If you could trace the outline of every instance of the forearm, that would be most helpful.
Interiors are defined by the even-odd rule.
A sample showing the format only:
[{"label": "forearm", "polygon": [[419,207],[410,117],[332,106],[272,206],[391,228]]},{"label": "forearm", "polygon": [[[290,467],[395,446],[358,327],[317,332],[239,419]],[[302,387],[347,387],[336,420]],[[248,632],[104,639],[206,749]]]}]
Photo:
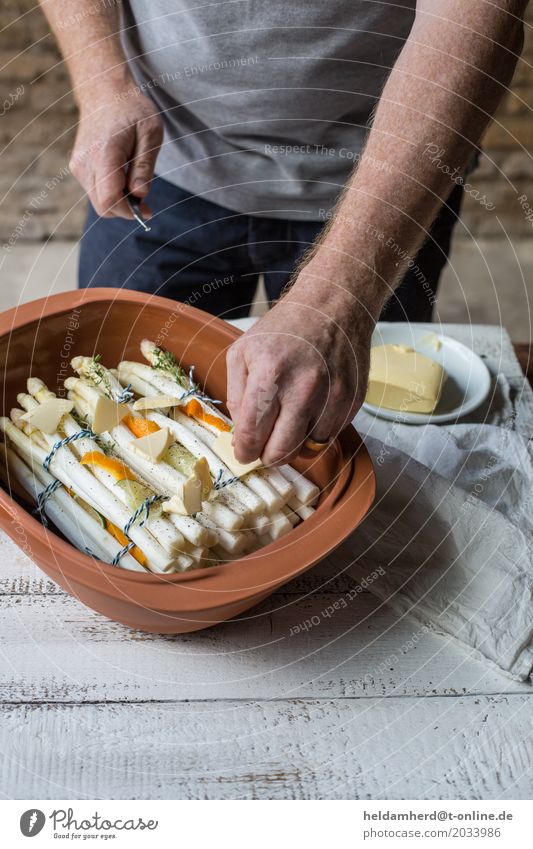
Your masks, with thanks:
[{"label": "forearm", "polygon": [[[136,86],[120,41],[120,26],[119,3],[112,0],[91,4],[83,0],[39,0],[57,40],[71,75],[73,89],[79,108],[79,118],[76,139],[69,165],[71,171],[86,191],[97,213],[102,216],[117,216],[131,219],[132,215],[124,196],[126,192],[142,199],[148,195],[162,136],[162,121],[155,104]],[[144,216],[150,216],[150,208],[144,202],[140,208]]]},{"label": "forearm", "polygon": [[80,106],[85,101],[91,101],[93,110],[97,108],[98,93],[102,88],[119,90],[132,83],[132,79],[120,41],[119,33],[120,27],[119,2],[108,2],[93,4],[88,8],[87,0],[39,0],[41,6],[56,38],[70,73],[74,94]]},{"label": "forearm", "polygon": [[436,215],[455,184],[453,177],[433,161],[428,151],[443,150],[442,158],[451,171],[459,174],[479,141],[511,78],[522,44],[521,16],[528,2],[485,2],[478,0],[425,0],[419,4],[414,27],[384,89],[361,161],[315,251],[304,274],[309,286],[309,275],[337,282],[332,297],[343,297],[345,292],[360,303],[376,321],[383,305],[402,278],[410,258],[414,258]]}]

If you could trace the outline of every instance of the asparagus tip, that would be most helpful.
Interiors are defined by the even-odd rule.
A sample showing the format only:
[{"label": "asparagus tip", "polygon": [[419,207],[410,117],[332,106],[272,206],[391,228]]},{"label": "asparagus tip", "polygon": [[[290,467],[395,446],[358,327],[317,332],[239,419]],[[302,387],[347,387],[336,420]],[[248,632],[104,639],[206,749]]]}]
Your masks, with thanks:
[{"label": "asparagus tip", "polygon": [[41,390],[47,388],[43,381],[38,378],[33,377],[29,377],[27,381],[27,388],[30,395],[34,396]]},{"label": "asparagus tip", "polygon": [[147,339],[143,339],[140,344],[140,349],[143,355],[148,360],[152,354],[155,348],[155,343]]}]

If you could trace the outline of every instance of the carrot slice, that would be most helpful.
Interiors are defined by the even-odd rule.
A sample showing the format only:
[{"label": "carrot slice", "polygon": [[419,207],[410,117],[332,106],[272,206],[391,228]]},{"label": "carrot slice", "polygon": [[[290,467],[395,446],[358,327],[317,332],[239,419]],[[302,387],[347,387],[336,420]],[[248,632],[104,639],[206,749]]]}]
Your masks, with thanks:
[{"label": "carrot slice", "polygon": [[110,457],[101,452],[95,451],[90,451],[83,455],[79,462],[83,465],[96,465],[104,469],[112,475],[117,481],[124,479],[135,481],[136,477],[130,469],[122,462],[116,458]]},{"label": "carrot slice", "polygon": [[[129,543],[128,539],[122,531],[122,530],[105,518],[106,529],[119,543],[122,547],[126,547]],[[142,566],[146,566],[146,558],[142,551],[135,545],[129,552]]]},{"label": "carrot slice", "polygon": [[183,409],[188,416],[196,419],[217,428],[220,431],[228,432],[231,430],[231,426],[217,416],[207,412],[196,399],[192,398],[185,406]]},{"label": "carrot slice", "polygon": [[139,438],[143,437],[160,430],[160,427],[153,421],[140,417],[135,417],[131,415],[128,415],[122,420],[134,435]]}]

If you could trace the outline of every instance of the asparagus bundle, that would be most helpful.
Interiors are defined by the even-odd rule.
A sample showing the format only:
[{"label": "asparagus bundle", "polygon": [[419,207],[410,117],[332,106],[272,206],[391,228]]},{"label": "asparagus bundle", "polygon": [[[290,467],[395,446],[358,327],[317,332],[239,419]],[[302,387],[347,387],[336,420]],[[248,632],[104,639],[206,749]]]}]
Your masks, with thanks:
[{"label": "asparagus bundle", "polygon": [[0,418],[0,427],[5,437],[5,471],[34,499],[44,523],[47,516],[72,544],[106,562],[128,569],[168,573],[208,566],[235,559],[274,540],[311,515],[319,489],[291,467],[243,469],[221,452],[216,437],[232,430],[232,423],[194,382],[192,368],[187,375],[171,354],[144,340],[140,347],[149,364],[123,361],[116,371],[107,368],[97,357],[74,357],[70,364],[78,376],[65,380],[69,400],[57,398],[39,378],[30,378],[9,418]]}]

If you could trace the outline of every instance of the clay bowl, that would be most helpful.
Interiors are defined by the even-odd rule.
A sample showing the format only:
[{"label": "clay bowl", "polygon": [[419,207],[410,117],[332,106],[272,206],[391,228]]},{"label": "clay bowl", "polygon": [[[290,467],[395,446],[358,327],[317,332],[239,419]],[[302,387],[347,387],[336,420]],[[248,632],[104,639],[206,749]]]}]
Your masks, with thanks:
[{"label": "clay bowl", "polygon": [[[375,495],[375,479],[370,458],[356,431],[349,426],[319,458],[301,460],[295,465],[321,487],[319,506],[314,515],[284,537],[261,550],[231,563],[196,572],[164,577],[130,572],[97,561],[72,546],[52,530],[48,530],[4,490],[0,490],[0,525],[56,583],[91,608],[120,623],[150,632],[177,633],[199,630],[236,616],[264,599],[281,585],[310,568],[340,544],[357,526],[368,511]],[[140,359],[139,342],[145,336],[168,348],[187,364],[195,363],[195,375],[213,397],[226,398],[225,349],[240,335],[238,330],[204,312],[170,300],[126,290],[94,289],[66,293],[28,303],[0,315],[0,360],[3,364],[3,415],[7,415],[30,374],[43,378],[52,390],[61,394],[63,379],[71,373],[67,362],[73,355],[101,353],[104,362],[114,366],[122,359]]]}]

